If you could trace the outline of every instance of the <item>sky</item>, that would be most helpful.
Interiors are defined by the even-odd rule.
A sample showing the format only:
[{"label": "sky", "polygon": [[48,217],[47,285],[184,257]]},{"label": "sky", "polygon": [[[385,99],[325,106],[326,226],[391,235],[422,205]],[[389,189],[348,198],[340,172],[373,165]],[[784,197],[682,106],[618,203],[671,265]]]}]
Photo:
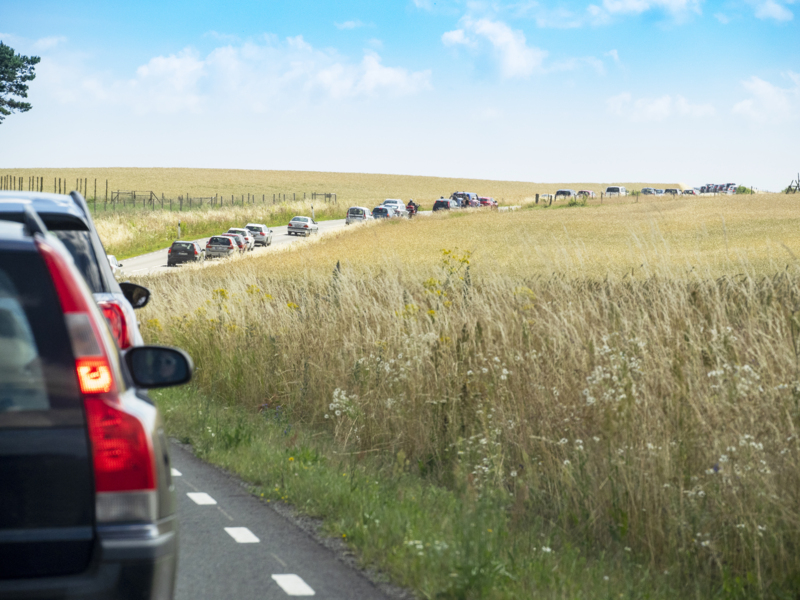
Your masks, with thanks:
[{"label": "sky", "polygon": [[732,182],[774,191],[785,188],[800,169],[800,0],[586,0],[497,2],[429,0],[311,2],[307,0],[193,1],[1,0],[0,40],[22,54],[42,57],[28,94],[33,110],[10,116],[0,125],[0,168],[71,167],[194,167],[383,173],[544,182],[674,182],[692,186]]}]

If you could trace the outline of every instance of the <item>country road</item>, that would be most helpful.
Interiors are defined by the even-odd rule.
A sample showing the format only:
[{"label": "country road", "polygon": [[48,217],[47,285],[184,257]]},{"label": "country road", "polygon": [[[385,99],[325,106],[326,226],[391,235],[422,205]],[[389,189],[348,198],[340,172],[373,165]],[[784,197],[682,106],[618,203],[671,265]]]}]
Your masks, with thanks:
[{"label": "country road", "polygon": [[[121,277],[136,275],[143,275],[169,271],[171,267],[167,267],[167,248],[127,259],[122,261]],[[278,226],[273,228],[273,243],[267,248],[257,247],[249,254],[256,254],[278,248],[305,238],[289,235],[287,231],[287,226]],[[320,221],[318,223],[320,235],[346,227],[344,219]],[[204,248],[209,238],[206,237],[195,240]],[[220,260],[210,260],[205,264],[217,264]]]},{"label": "country road", "polygon": [[314,596],[322,599],[361,600],[389,598],[360,572],[341,561],[333,551],[325,547],[300,528],[282,516],[269,505],[250,494],[238,479],[200,460],[179,444],[173,443],[170,449],[173,479],[178,499],[178,516],[180,524],[179,561],[175,600],[219,600],[229,598],[239,600],[260,600],[281,599],[290,596]]}]

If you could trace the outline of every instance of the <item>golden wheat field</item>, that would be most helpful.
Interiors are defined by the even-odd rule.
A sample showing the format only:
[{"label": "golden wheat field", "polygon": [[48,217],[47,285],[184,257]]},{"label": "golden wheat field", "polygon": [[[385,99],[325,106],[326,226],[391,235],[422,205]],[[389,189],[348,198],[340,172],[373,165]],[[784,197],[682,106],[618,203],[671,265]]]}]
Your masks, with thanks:
[{"label": "golden wheat field", "polygon": [[[440,261],[440,249],[457,249],[473,253],[476,273],[500,273],[511,276],[559,276],[596,278],[633,276],[641,278],[656,274],[681,278],[695,271],[707,276],[777,272],[800,257],[800,199],[790,195],[760,195],[648,200],[619,199],[616,204],[581,207],[534,207],[509,212],[474,209],[452,214],[439,213],[411,220],[371,224],[361,235],[333,234],[316,243],[277,254],[266,254],[243,263],[239,269],[274,273],[327,272],[338,260],[360,271],[410,266],[432,268]],[[195,276],[213,278],[228,271],[223,265],[207,267]]]},{"label": "golden wheat field", "polygon": [[[401,454],[431,481],[470,498],[499,495],[505,541],[496,554],[514,573],[516,594],[530,595],[535,588],[536,545],[545,537],[557,560],[567,548],[583,548],[593,558],[638,556],[654,578],[664,572],[664,584],[705,598],[726,585],[747,597],[784,597],[800,582],[799,438],[800,216],[794,197],[766,195],[555,208],[531,208],[509,212],[468,211],[360,226],[284,250],[207,267],[138,279],[153,290],[154,299],[141,313],[145,338],[186,348],[198,364],[193,388],[207,400],[203,412],[235,406],[258,418],[259,406],[280,405],[297,425],[333,441],[338,452],[382,457],[391,466]],[[211,426],[192,433],[205,444],[222,444]]]},{"label": "golden wheat field", "polygon": [[149,191],[175,198],[179,196],[210,197],[216,194],[226,197],[253,194],[260,199],[262,195],[298,193],[301,199],[304,192],[335,193],[341,203],[372,206],[386,198],[413,198],[427,205],[443,194],[446,198],[454,191],[476,191],[479,195],[492,196],[508,205],[534,198],[537,193],[552,193],[563,187],[592,190],[599,194],[609,185],[624,185],[630,190],[645,186],[666,187],[681,187],[676,184],[610,182],[606,183],[575,183],[567,184],[520,182],[399,175],[292,171],[156,168],[108,168],[46,169],[4,169],[0,175],[22,178],[26,190],[28,177],[42,177],[44,182],[44,192],[54,192],[54,178],[65,180],[69,190],[75,189],[79,179],[88,179],[87,196],[93,198],[96,178],[98,199],[104,199],[106,180],[110,191],[123,190]]}]

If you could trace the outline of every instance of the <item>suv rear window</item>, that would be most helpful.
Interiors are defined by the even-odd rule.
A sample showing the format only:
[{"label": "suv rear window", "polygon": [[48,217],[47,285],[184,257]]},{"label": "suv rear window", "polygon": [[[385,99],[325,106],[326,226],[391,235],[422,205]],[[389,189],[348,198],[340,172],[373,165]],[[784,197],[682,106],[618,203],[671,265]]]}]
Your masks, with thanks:
[{"label": "suv rear window", "polygon": [[215,245],[230,246],[231,238],[225,237],[212,237],[209,242],[211,245]]},{"label": "suv rear window", "polygon": [[194,244],[190,242],[175,242],[172,244],[172,248],[178,250],[185,250],[190,251],[194,249]]},{"label": "suv rear window", "polygon": [[7,420],[10,413],[56,409],[80,408],[80,400],[72,355],[59,301],[55,294],[49,274],[39,255],[32,252],[15,252],[1,251],[0,256],[0,357],[0,424]]},{"label": "suv rear window", "polygon": [[65,246],[72,256],[76,266],[93,293],[103,293],[108,291],[102,278],[96,256],[92,247],[89,231],[67,230],[55,230],[50,232],[57,237]]}]

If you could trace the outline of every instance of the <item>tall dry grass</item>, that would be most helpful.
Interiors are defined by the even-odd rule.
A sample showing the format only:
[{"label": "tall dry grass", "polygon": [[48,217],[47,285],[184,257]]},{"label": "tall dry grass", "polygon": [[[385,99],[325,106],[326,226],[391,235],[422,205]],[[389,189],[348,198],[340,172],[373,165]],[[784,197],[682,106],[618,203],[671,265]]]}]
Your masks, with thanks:
[{"label": "tall dry grass", "polygon": [[[222,405],[236,404],[254,411],[263,404],[283,406],[295,423],[329,434],[341,452],[377,454],[393,465],[401,455],[416,472],[469,498],[500,497],[507,517],[510,562],[533,560],[542,530],[559,546],[579,547],[591,557],[638,555],[654,573],[669,572],[678,587],[702,596],[727,590],[731,595],[791,596],[800,586],[800,273],[793,257],[774,270],[776,257],[750,261],[745,250],[760,236],[747,216],[730,216],[725,227],[728,262],[685,252],[680,241],[694,238],[669,215],[650,220],[650,234],[631,232],[609,246],[629,249],[623,259],[641,269],[614,269],[621,256],[606,253],[607,269],[591,262],[591,234],[546,241],[544,268],[528,258],[498,269],[502,256],[468,244],[495,227],[510,234],[537,214],[476,215],[397,224],[383,223],[331,240],[226,267],[189,271],[182,277],[155,277],[144,280],[156,296],[142,316],[146,338],[187,348],[198,365],[194,386]],[[589,213],[577,210],[547,213],[569,231]],[[779,205],[771,215],[776,242],[782,238]],[[553,272],[579,255],[588,262]],[[406,248],[437,248],[423,258]],[[536,250],[536,237],[522,238]]]}]

